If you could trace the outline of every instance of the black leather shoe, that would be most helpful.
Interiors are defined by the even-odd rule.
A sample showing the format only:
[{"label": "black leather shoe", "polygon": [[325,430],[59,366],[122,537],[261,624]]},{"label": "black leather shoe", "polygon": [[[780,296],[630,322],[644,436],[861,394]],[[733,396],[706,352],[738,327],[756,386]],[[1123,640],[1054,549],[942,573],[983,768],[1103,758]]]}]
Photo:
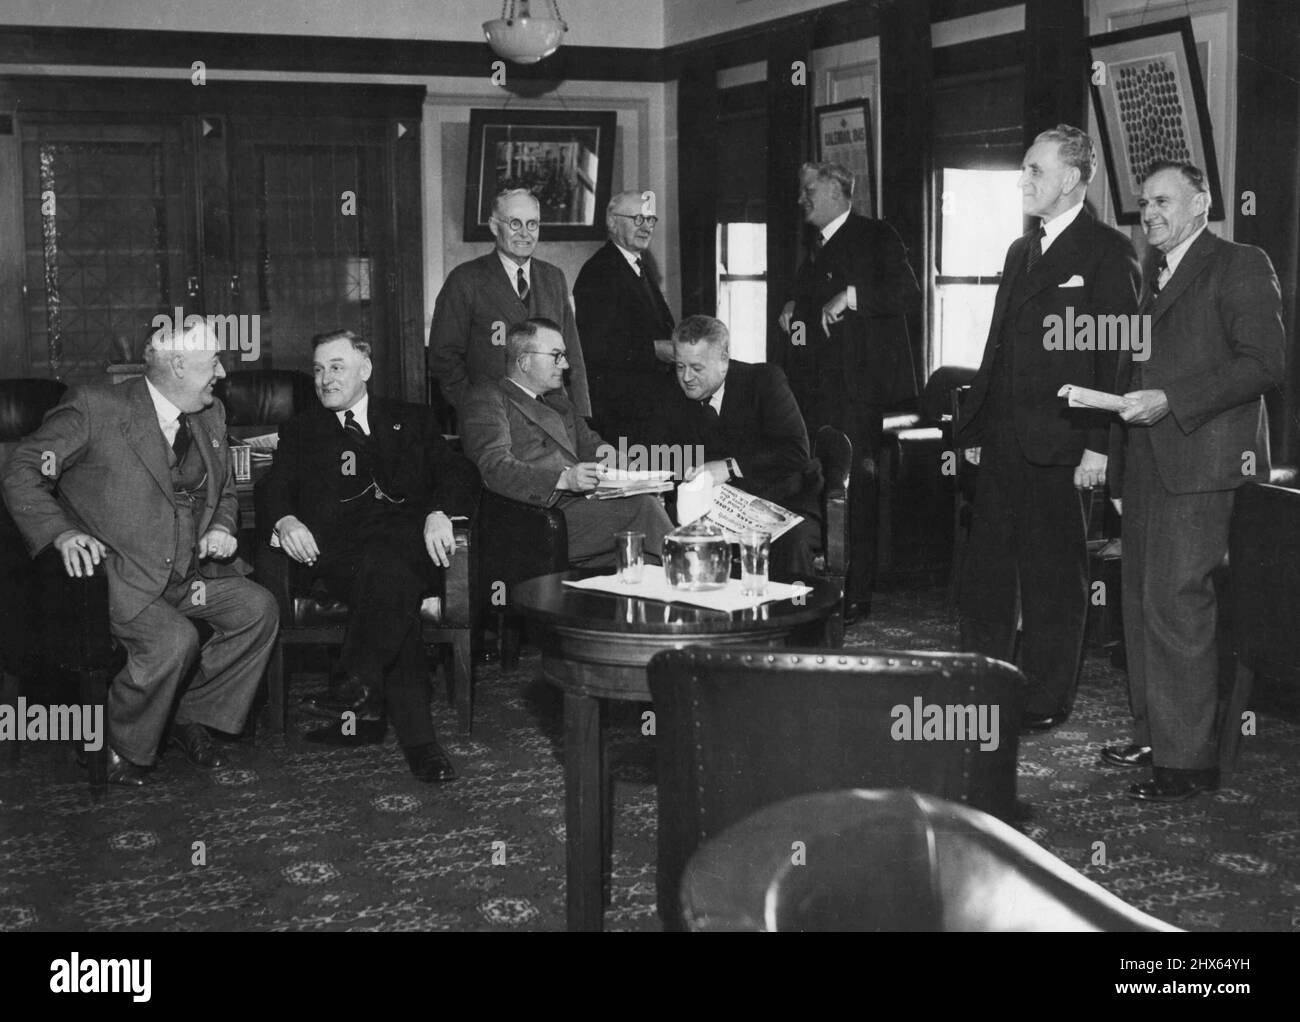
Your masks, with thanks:
[{"label": "black leather shoe", "polygon": [[376,721],[358,720],[354,732],[345,732],[341,722],[336,721],[333,725],[308,732],[303,735],[304,740],[313,743],[348,748],[379,744],[383,741],[386,726],[383,720]]},{"label": "black leather shoe", "polygon": [[1101,750],[1100,759],[1104,764],[1121,767],[1152,767],[1152,747],[1132,744],[1125,746],[1106,746]]},{"label": "black leather shoe", "polygon": [[382,718],[384,707],[382,692],[376,687],[359,684],[344,686],[325,694],[304,699],[301,706],[305,713],[325,719],[338,719],[348,712],[354,713],[358,721],[377,721]]},{"label": "black leather shoe", "polygon": [[1220,779],[1218,769],[1190,770],[1154,767],[1154,779],[1130,786],[1128,796],[1137,800],[1156,802],[1175,802],[1187,800],[1204,791],[1218,790]]},{"label": "black leather shoe", "polygon": [[169,744],[181,750],[188,762],[202,768],[216,768],[224,766],[228,761],[228,754],[216,745],[205,726],[198,723],[176,723],[173,727]]},{"label": "black leather shoe", "polygon": [[403,747],[403,751],[412,773],[418,780],[428,783],[451,781],[457,777],[456,770],[444,751],[437,742],[433,742],[411,747]]},{"label": "black leather shoe", "polygon": [[152,782],[150,770],[125,759],[115,752],[110,746],[107,751],[108,760],[107,779],[109,784],[131,787],[140,787]]},{"label": "black leather shoe", "polygon": [[1057,713],[1042,715],[1025,712],[1022,716],[1020,728],[1021,733],[1031,733],[1044,732],[1063,724],[1067,719],[1068,715],[1064,713]]}]

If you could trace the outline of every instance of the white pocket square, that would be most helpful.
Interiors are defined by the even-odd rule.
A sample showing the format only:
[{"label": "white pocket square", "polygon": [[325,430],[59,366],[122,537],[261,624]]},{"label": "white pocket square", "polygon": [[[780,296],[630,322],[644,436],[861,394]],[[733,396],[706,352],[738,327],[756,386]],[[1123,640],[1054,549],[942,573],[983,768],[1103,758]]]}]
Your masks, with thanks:
[{"label": "white pocket square", "polygon": [[1058,286],[1065,288],[1084,287],[1084,278],[1080,275],[1076,274]]}]

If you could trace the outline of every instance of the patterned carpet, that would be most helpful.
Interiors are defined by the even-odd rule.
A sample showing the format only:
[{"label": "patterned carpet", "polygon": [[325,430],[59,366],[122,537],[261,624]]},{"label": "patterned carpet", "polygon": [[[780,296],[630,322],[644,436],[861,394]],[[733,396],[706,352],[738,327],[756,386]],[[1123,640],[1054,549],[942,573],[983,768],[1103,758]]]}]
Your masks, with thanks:
[{"label": "patterned carpet", "polygon": [[[475,736],[463,740],[440,699],[435,722],[463,776],[447,786],[426,786],[411,779],[391,734],[383,745],[342,751],[266,734],[236,749],[237,764],[208,776],[172,756],[160,768],[162,783],[138,791],[115,788],[96,805],[68,746],[25,745],[20,764],[0,766],[0,930],[556,930],[564,927],[564,830],[559,697],[536,676],[540,656],[528,649],[518,670],[506,676],[494,665],[480,666]],[[1189,930],[1300,930],[1300,715],[1263,684],[1258,737],[1246,740],[1240,771],[1221,791],[1180,805],[1148,807],[1123,797],[1134,773],[1095,766],[1100,746],[1128,738],[1123,675],[1097,654],[1087,659],[1075,715],[1062,730],[1021,741],[1020,795],[1034,813],[1022,828],[1028,836],[1131,904]],[[652,747],[638,732],[637,705],[616,704],[610,736],[616,779],[613,903],[606,916],[607,930],[657,930],[654,865],[656,815]],[[957,637],[940,589],[879,594],[874,617],[850,630],[849,645],[951,650]],[[320,680],[299,675],[294,698]]]}]

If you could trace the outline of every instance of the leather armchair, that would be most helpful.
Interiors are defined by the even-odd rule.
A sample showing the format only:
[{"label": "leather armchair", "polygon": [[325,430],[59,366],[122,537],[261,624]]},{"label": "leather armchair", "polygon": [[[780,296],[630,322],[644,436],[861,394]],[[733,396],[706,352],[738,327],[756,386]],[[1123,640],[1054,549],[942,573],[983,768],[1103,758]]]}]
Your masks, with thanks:
[{"label": "leather armchair", "polygon": [[309,407],[316,399],[313,380],[304,373],[291,370],[265,369],[233,372],[217,383],[213,394],[225,404],[228,429],[244,436],[254,435],[259,432],[277,431],[279,426],[290,419],[297,409]]},{"label": "leather armchair", "polygon": [[[927,795],[898,790],[857,790],[805,795],[764,808],[716,836],[692,856],[683,878],[681,906],[686,928],[692,931],[1064,932],[1069,931],[1176,932],[1175,928],[1131,907],[1012,828],[983,812]],[[791,845],[801,841],[807,854],[803,865],[791,865]]]},{"label": "leather armchair", "polygon": [[[677,919],[678,887],[685,862],[698,846],[761,807],[800,794],[856,787],[907,788],[964,803],[1007,819],[1015,806],[1016,757],[1025,683],[1023,675],[1009,664],[972,654],[805,650],[734,647],[692,647],[657,654],[647,670],[656,713],[659,822],[659,909],[664,922]],[[978,734],[940,741],[893,740],[897,706],[912,711],[917,700],[924,705],[985,707],[987,724],[997,707],[996,748],[982,749]]]}]

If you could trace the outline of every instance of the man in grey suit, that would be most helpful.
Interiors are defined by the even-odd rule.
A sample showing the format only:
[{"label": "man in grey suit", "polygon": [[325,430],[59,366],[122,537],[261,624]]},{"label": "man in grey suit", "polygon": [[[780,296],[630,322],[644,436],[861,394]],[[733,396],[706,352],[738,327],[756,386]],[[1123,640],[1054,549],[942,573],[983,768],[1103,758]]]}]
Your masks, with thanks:
[{"label": "man in grey suit", "polygon": [[562,390],[562,372],[566,357],[566,343],[556,322],[535,317],[511,328],[507,336],[508,370],[505,379],[477,385],[470,391],[463,407],[461,427],[465,452],[478,466],[484,486],[498,494],[536,506],[559,507],[566,519],[570,562],[590,567],[614,564],[615,533],[626,530],[644,532],[646,552],[660,556],[663,538],[673,527],[659,500],[649,494],[601,501],[582,496],[596,488],[606,467],[596,460],[603,441],[579,416]]},{"label": "man in grey suit", "polygon": [[568,393],[577,414],[585,418],[591,415],[587,376],[568,287],[562,270],[533,256],[540,232],[540,207],[535,197],[524,189],[513,189],[497,194],[490,223],[496,244],[493,252],[456,267],[448,276],[436,301],[429,342],[429,366],[447,401],[459,412],[471,385],[503,378],[508,371],[505,338],[509,328],[531,317],[544,317],[559,324],[569,360]]},{"label": "man in grey suit", "polygon": [[[145,351],[146,376],[121,386],[75,387],[13,454],[4,477],[5,502],[34,555],[53,545],[70,576],[91,574],[103,563],[109,586],[111,631],[127,651],[127,662],[108,690],[109,782],[129,786],[145,784],[175,703],[171,740],[195,766],[216,767],[227,760],[207,729],[237,734],[242,728],[274,643],[279,615],[272,594],[244,577],[249,568],[236,559],[237,502],[222,405],[212,397],[213,386],[223,375],[219,343],[209,327],[201,323],[186,329],[181,323],[155,331]],[[216,633],[201,649],[191,618],[209,620]]]},{"label": "man in grey suit", "polygon": [[1140,312],[1151,319],[1150,355],[1143,363],[1122,355],[1119,371],[1125,439],[1122,478],[1111,478],[1112,494],[1122,495],[1124,620],[1131,705],[1135,721],[1134,743],[1103,749],[1103,761],[1118,766],[1153,766],[1153,779],[1131,786],[1129,796],[1143,801],[1179,801],[1219,786],[1214,724],[1217,698],[1216,599],[1211,572],[1224,559],[1236,488],[1256,479],[1268,480],[1270,461],[1263,393],[1283,378],[1285,343],[1279,284],[1267,255],[1260,249],[1221,240],[1206,229],[1211,199],[1203,172],[1190,164],[1160,162],[1147,174],[1140,201],[1143,227],[1159,258],[1148,264]]}]

